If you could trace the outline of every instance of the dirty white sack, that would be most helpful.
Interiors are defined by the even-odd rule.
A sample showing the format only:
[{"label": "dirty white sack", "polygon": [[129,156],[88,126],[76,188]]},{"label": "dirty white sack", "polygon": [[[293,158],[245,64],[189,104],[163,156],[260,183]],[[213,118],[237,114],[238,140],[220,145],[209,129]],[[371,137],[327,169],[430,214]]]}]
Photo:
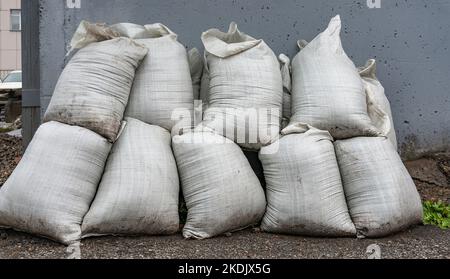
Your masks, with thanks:
[{"label": "dirty white sack", "polygon": [[112,145],[104,138],[93,132],[84,128],[66,125],[56,122],[49,122],[41,126],[38,130],[20,163],[6,183],[0,190],[0,226],[31,233],[53,239],[67,245],[75,243],[81,236],[81,223],[94,197],[103,172],[104,167]]},{"label": "dirty white sack", "polygon": [[422,222],[422,207],[421,200],[414,183],[411,177],[393,146],[387,138],[381,137],[359,137],[335,142],[335,148],[350,213],[359,237],[382,237],[402,230]]},{"label": "dirty white sack", "polygon": [[194,105],[194,100],[190,68],[187,51],[184,46],[177,41],[177,35],[164,25],[159,23],[151,24],[143,26],[129,23],[120,23],[110,27],[122,36],[129,37],[149,49],[149,53],[137,70],[125,116],[137,119],[152,125],[157,125],[171,131],[172,129],[180,119],[174,116],[182,114],[185,118],[184,121],[189,121],[188,117],[192,117]]},{"label": "dirty white sack", "polygon": [[384,134],[374,126],[368,114],[365,89],[356,67],[343,50],[340,37],[341,25],[340,17],[336,16],[331,21],[327,29],[308,44],[302,49],[292,62],[292,111],[291,124],[300,123],[305,123],[320,129],[329,131],[333,137],[339,139],[360,136],[379,136]]},{"label": "dirty white sack", "polygon": [[44,122],[57,121],[62,123],[84,127],[93,131],[105,137],[111,142],[115,141],[120,129],[123,116],[128,100],[136,69],[147,53],[147,49],[127,38],[118,38],[110,40],[90,43],[75,54],[63,71],[57,83],[49,106],[44,116]]},{"label": "dirty white sack", "polygon": [[304,127],[301,131],[307,129],[306,133],[296,133],[295,127],[291,126],[289,133],[278,141],[278,152],[266,152],[271,146],[262,148],[259,157],[263,165],[266,182],[266,191],[268,206],[261,227],[265,231],[275,233],[282,233],[303,235],[336,237],[343,236],[356,236],[356,231],[349,214],[331,136],[327,131],[323,131],[310,127]]},{"label": "dirty white sack", "polygon": [[177,168],[171,147],[171,137],[169,132],[161,127],[150,125],[135,119],[125,118],[126,125],[120,137],[113,147],[107,162],[104,173],[95,198],[83,222],[82,229],[84,237],[103,235],[161,235],[176,233],[179,228],[178,201],[179,197],[179,182]]},{"label": "dirty white sack", "polygon": [[266,204],[264,192],[257,177],[253,171],[244,154],[238,145],[220,135],[209,132],[199,133],[195,132],[173,137],[173,148],[179,171],[182,188],[188,211],[187,221],[183,231],[183,237],[188,238],[202,239],[245,228],[258,223],[264,215]]},{"label": "dirty white sack", "polygon": [[229,31],[225,33],[215,29],[210,29],[202,34],[202,40],[206,50],[206,66],[209,78],[208,107],[204,114],[204,126],[208,127],[238,143],[242,147],[254,150],[259,150],[261,146],[267,145],[277,139],[280,129],[283,95],[283,88],[280,65],[276,56],[263,40],[257,40],[239,31],[235,23],[231,23]]}]

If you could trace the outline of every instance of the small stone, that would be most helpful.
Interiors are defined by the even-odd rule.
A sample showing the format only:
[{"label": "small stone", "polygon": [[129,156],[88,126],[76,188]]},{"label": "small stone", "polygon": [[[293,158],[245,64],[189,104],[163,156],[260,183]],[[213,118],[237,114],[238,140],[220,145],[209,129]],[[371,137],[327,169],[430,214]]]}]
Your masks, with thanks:
[{"label": "small stone", "polygon": [[252,233],[261,233],[261,231],[262,231],[260,227],[256,227],[252,229]]},{"label": "small stone", "polygon": [[0,239],[5,240],[8,238],[8,234],[6,233],[1,233],[0,235]]},{"label": "small stone", "polygon": [[227,237],[231,237],[232,235],[232,233],[228,232],[229,233],[225,233],[226,238]]}]

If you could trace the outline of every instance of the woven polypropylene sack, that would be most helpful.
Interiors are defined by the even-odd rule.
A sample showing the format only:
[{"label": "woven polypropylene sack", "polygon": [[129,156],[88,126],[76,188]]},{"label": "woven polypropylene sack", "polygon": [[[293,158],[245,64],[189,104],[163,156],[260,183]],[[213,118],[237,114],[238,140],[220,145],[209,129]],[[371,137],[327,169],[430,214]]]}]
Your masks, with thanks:
[{"label": "woven polypropylene sack", "polygon": [[106,161],[112,145],[104,138],[93,132],[84,128],[66,125],[56,122],[49,122],[41,126],[38,130],[20,163],[6,183],[0,190],[0,226],[40,235],[69,245],[81,238],[81,223],[94,197],[105,166]]},{"label": "woven polypropylene sack", "polygon": [[151,235],[171,234],[177,232],[179,228],[178,201],[179,195],[179,182],[177,169],[171,146],[171,137],[168,131],[157,126],[148,125],[138,120],[126,118],[126,126],[118,140],[114,145],[106,165],[104,174],[94,201],[82,224],[83,237],[103,235],[138,235],[142,234]]},{"label": "woven polypropylene sack", "polygon": [[305,123],[320,129],[329,131],[333,137],[339,139],[360,136],[378,136],[383,134],[372,123],[367,111],[366,95],[362,81],[355,66],[345,53],[342,47],[340,36],[341,24],[340,17],[336,16],[331,21],[327,29],[302,49],[292,62],[292,112],[291,123]]},{"label": "woven polypropylene sack", "polygon": [[258,223],[263,216],[266,205],[264,193],[259,181],[239,146],[224,137],[208,132],[199,133],[195,132],[173,137],[173,148],[179,171],[184,198],[188,209],[187,221],[183,231],[184,238],[202,239],[245,228]]},{"label": "woven polypropylene sack", "polygon": [[142,26],[129,23],[122,23],[111,26],[112,29],[122,35],[133,39],[138,43],[143,45],[149,49],[149,53],[137,70],[135,80],[131,91],[130,99],[124,116],[137,119],[149,124],[157,125],[171,131],[179,120],[177,115],[185,112],[184,116],[187,118],[192,116],[194,105],[194,100],[192,82],[187,51],[184,46],[177,41],[177,35],[164,25],[159,23]]},{"label": "woven polypropylene sack", "polygon": [[115,141],[120,129],[124,113],[129,97],[136,69],[147,53],[147,49],[127,38],[119,38],[105,41],[91,43],[77,52],[62,72],[54,91],[52,98],[44,118],[44,122],[55,121],[87,128],[105,137],[111,142]]},{"label": "woven polypropylene sack", "polygon": [[362,137],[335,142],[335,147],[349,209],[353,221],[360,237],[381,237],[398,232],[411,226],[422,222],[422,206],[420,197],[412,179],[393,146],[387,138],[378,137],[370,138]]},{"label": "woven polypropylene sack", "polygon": [[[388,123],[390,123],[389,132],[385,134],[394,146],[397,151],[398,147],[397,138],[396,134],[391,106],[389,101],[385,94],[385,90],[381,83],[376,76],[376,62],[373,58],[367,61],[365,66],[359,68],[362,79],[368,95],[368,110],[369,116],[374,124],[376,126],[381,130],[385,129],[386,122],[385,117],[389,117]],[[380,108],[383,113],[379,113]]]},{"label": "woven polypropylene sack", "polygon": [[[268,206],[261,227],[265,231],[275,233],[283,233],[316,236],[356,236],[356,231],[349,214],[331,136],[328,132],[319,130],[309,127],[306,133],[297,133],[291,130],[291,134],[284,136],[277,142],[270,146],[262,148],[259,156],[264,168],[266,183],[266,191]],[[278,152],[266,152],[272,149],[273,145],[277,145]]]},{"label": "woven polypropylene sack", "polygon": [[210,128],[236,142],[242,147],[253,150],[258,150],[263,146],[269,144],[278,138],[281,120],[283,92],[283,86],[279,62],[276,56],[264,41],[255,39],[239,31],[235,23],[231,23],[228,33],[224,33],[216,29],[211,29],[201,35],[206,51],[206,66],[209,78],[208,95],[207,99],[208,107],[205,112],[203,125]]}]

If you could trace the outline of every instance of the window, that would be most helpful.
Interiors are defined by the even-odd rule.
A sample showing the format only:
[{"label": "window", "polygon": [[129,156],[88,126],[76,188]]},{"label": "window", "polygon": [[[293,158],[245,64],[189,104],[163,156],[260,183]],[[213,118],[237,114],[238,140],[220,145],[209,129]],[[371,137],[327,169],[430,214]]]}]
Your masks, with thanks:
[{"label": "window", "polygon": [[20,72],[12,72],[7,76],[3,82],[6,83],[8,82],[13,83],[22,82],[22,73]]},{"label": "window", "polygon": [[21,31],[21,10],[11,10],[10,18],[11,26],[11,31]]}]

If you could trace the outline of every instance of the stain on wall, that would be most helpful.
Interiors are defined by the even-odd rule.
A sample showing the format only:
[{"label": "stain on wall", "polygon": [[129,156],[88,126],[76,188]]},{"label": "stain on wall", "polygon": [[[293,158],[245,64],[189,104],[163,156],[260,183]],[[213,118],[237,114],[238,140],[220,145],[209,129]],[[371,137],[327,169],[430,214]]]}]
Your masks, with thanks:
[{"label": "stain on wall", "polygon": [[255,0],[80,0],[80,8],[66,8],[67,0],[40,0],[41,10],[40,35],[41,87],[41,109],[45,111],[59,75],[67,60],[65,54],[68,43],[80,20],[111,23],[130,22],[141,24],[163,22],[179,35],[179,40],[188,48],[195,47],[202,49],[200,34],[210,28],[215,27],[226,30],[230,21],[236,21],[241,29],[252,36],[264,39],[276,53],[285,53],[292,57],[297,53],[296,43],[298,39],[311,40],[327,26],[329,19],[339,13],[343,21],[342,37],[344,48],[357,65],[363,65],[368,58],[375,58],[378,63],[378,75],[386,89],[386,93],[391,103],[399,142],[404,157],[414,157],[421,154],[450,148],[450,32],[450,0],[380,0],[380,8],[368,8],[366,0],[287,0],[281,1]]}]

